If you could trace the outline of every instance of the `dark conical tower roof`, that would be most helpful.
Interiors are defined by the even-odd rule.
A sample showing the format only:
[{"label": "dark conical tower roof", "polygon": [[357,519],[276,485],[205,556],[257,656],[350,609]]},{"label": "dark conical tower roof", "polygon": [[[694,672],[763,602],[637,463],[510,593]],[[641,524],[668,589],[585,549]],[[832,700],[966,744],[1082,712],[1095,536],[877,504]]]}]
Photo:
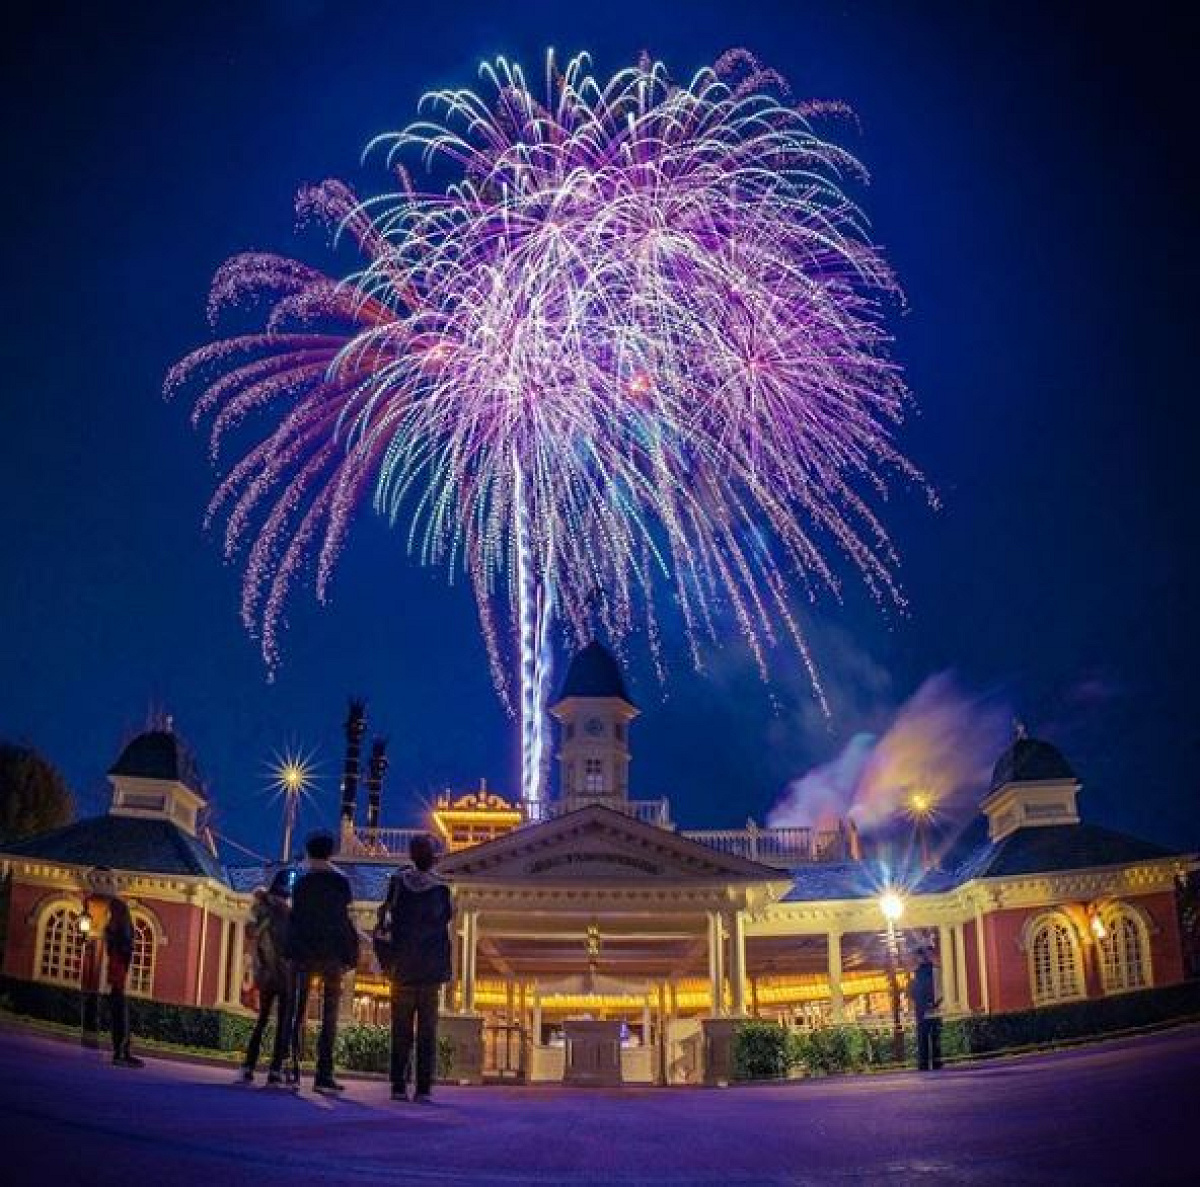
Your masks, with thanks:
[{"label": "dark conical tower roof", "polygon": [[196,793],[202,793],[202,784],[195,761],[189,750],[171,729],[156,729],[141,733],[126,745],[108,773],[113,775],[177,781]]},{"label": "dark conical tower roof", "polygon": [[1015,739],[1000,757],[994,767],[990,790],[994,791],[1007,784],[1038,781],[1075,778],[1075,773],[1066,758],[1054,745],[1038,739],[1022,736]]},{"label": "dark conical tower roof", "polygon": [[564,700],[572,697],[595,698],[616,697],[632,705],[619,665],[610,651],[596,640],[592,640],[572,658],[558,698]]}]

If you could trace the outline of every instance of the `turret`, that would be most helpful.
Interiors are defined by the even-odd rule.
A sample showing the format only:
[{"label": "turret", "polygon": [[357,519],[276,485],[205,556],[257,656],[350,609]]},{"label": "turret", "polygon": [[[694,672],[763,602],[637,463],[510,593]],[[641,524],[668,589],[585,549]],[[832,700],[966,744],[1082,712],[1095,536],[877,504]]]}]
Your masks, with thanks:
[{"label": "turret", "polygon": [[346,739],[346,753],[341,784],[341,818],[343,831],[353,830],[357,809],[357,797],[359,780],[361,743],[366,729],[366,701],[352,697],[348,703],[348,715],[344,726]]},{"label": "turret", "polygon": [[368,799],[367,816],[367,828],[378,829],[380,822],[381,792],[383,779],[388,766],[388,759],[386,755],[387,738],[377,737],[373,739],[367,782]]},{"label": "turret", "polygon": [[567,810],[593,803],[620,803],[629,799],[629,725],[638,712],[630,698],[615,658],[603,645],[593,640],[572,659],[559,698],[549,711],[560,722],[560,791]]}]

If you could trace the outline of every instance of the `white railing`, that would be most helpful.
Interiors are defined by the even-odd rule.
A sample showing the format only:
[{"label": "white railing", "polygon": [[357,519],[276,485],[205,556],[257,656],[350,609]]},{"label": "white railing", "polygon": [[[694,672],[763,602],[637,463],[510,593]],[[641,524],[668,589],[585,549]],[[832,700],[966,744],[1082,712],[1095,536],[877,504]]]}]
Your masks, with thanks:
[{"label": "white railing", "polygon": [[568,800],[559,800],[548,805],[547,817],[559,816],[586,806],[597,804],[632,817],[644,823],[666,828],[673,828],[670,817],[670,804],[667,798],[648,800],[625,800],[604,796],[589,797],[585,795],[572,797]]},{"label": "white railing", "polygon": [[[786,868],[809,864],[850,860],[859,858],[858,840],[852,825],[820,830],[804,827],[763,827],[750,820],[743,829],[679,830],[679,835],[721,852],[746,858],[768,866]],[[364,828],[343,831],[338,857],[342,860],[372,860],[407,859],[410,839],[428,830],[413,828]],[[569,801],[557,801],[549,805],[547,815],[552,818],[592,803],[599,803],[646,823],[674,831],[668,799],[624,801],[599,797],[578,797]]]},{"label": "white railing", "polygon": [[417,835],[428,835],[428,830],[413,828],[369,828],[363,827],[343,834],[340,848],[337,857],[341,860],[351,859],[362,860],[398,858],[407,860],[410,840]]},{"label": "white railing", "polygon": [[806,827],[761,827],[750,821],[744,829],[708,830],[681,830],[681,835],[722,852],[746,858],[766,865],[784,868],[803,864],[847,860],[854,855],[849,835],[844,829],[816,830]]}]

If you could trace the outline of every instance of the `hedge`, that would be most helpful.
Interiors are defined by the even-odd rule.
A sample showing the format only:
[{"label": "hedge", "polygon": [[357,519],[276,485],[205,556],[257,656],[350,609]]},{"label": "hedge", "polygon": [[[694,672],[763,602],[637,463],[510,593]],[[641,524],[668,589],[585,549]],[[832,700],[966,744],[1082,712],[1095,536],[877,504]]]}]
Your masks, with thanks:
[{"label": "hedge", "polygon": [[[942,1030],[942,1052],[947,1059],[983,1056],[1004,1051],[1046,1046],[1200,1016],[1200,980],[1172,986],[1006,1014],[973,1016],[945,1021]],[[793,1031],[775,1023],[747,1019],[735,1033],[733,1059],[735,1079],[777,1078],[801,1067],[809,1075],[855,1072],[894,1066],[891,1029],[842,1025],[807,1032]],[[910,1026],[903,1031],[906,1066],[915,1063],[915,1034]]]},{"label": "hedge", "polygon": [[[255,1018],[212,1008],[198,1008],[129,997],[131,1029],[134,1036],[189,1048],[225,1052],[242,1052],[246,1049]],[[75,1027],[81,1027],[83,996],[79,990],[0,976],[0,1006],[21,1015]],[[390,1027],[348,1023],[339,1027],[335,1051],[335,1064],[348,1070],[388,1073],[390,1058]],[[437,1076],[446,1078],[454,1061],[454,1045],[447,1036],[439,1035]],[[315,1027],[306,1027],[304,1058],[314,1057]],[[99,1021],[102,1030],[109,1029],[107,994],[101,995]],[[273,1046],[274,1022],[265,1029],[262,1050],[269,1052]]]},{"label": "hedge", "polygon": [[947,1036],[962,1035],[957,1039],[964,1054],[983,1055],[1014,1048],[1057,1044],[1066,1041],[1144,1027],[1158,1023],[1200,1016],[1200,981],[1190,981],[1176,985],[1004,1014],[974,1016],[950,1021],[943,1026],[944,1046]]},{"label": "hedge", "polygon": [[[245,1048],[254,1019],[221,1010],[178,1005],[129,996],[130,1025],[134,1036],[186,1047],[219,1051],[237,1051]],[[9,977],[0,977],[0,1004],[14,1013],[71,1026],[81,1026],[83,995],[78,989],[27,981]],[[107,993],[100,996],[100,1025],[107,1029]]]},{"label": "hedge", "polygon": [[[381,1025],[347,1024],[339,1027],[335,1052],[335,1064],[348,1070],[387,1074],[390,1070],[390,1027]],[[436,1076],[442,1079],[449,1078],[454,1059],[454,1043],[448,1036],[439,1034],[438,1039]]]}]

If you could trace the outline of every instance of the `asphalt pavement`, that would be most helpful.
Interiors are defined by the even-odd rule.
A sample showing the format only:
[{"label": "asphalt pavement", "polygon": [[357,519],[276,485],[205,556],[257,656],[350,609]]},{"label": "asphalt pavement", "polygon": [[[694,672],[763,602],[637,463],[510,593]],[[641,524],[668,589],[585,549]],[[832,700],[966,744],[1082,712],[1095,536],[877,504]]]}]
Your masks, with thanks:
[{"label": "asphalt pavement", "polygon": [[913,1072],[719,1088],[597,1090],[515,1086],[439,1088],[433,1106],[393,1103],[382,1081],[350,1081],[343,1099],[235,1083],[231,1069],[153,1059],[142,1070],[113,1068],[101,1052],[16,1031],[0,1031],[0,1181],[10,1187],[63,1184],[171,1187],[301,1187],[306,1184],[578,1185],[584,1187],[638,1187],[643,1184],[783,1187],[798,1184],[1131,1184],[1200,1184],[1200,1112],[1196,1107],[1200,1026],[1059,1052],[977,1064],[924,1075]]}]

